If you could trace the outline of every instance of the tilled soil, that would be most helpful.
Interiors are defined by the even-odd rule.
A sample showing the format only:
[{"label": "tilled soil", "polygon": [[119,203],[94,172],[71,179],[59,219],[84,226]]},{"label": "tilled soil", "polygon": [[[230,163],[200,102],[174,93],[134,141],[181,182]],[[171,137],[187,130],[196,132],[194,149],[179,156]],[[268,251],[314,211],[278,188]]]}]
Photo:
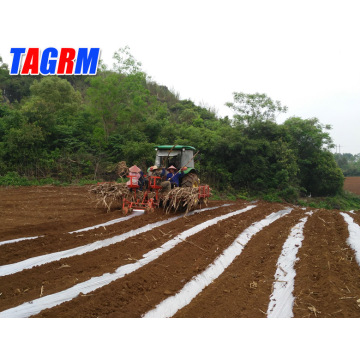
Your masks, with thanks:
[{"label": "tilled soil", "polygon": [[304,232],[304,238],[303,245],[298,254],[301,260],[296,265],[297,280],[294,291],[296,298],[296,303],[294,307],[294,315],[298,317],[360,317],[360,305],[357,301],[360,297],[360,278],[359,267],[354,258],[354,253],[346,242],[349,233],[343,218],[339,213],[334,211],[318,210],[309,220]]},{"label": "tilled soil", "polygon": [[360,195],[360,177],[346,177],[344,183],[344,189],[358,195]]},{"label": "tilled soil", "polygon": [[[228,202],[210,201],[207,208],[218,207],[191,215],[177,217],[180,213],[167,215],[160,209],[151,214],[140,215],[115,224],[77,233],[70,232],[124,217],[116,208],[109,212],[95,206],[94,199],[88,194],[88,187],[50,187],[1,188],[0,268],[32,258],[93,244],[166,219],[174,220],[137,235],[127,237],[123,241],[82,254],[64,258],[0,277],[0,313],[28,302],[32,303],[104,274],[113,274],[120,268],[139,263],[152,250],[156,251],[183,232],[212,219],[255,205],[252,209],[227,218],[179,241],[176,245],[136,270],[128,273],[104,286],[85,294],[81,293],[70,301],[47,308],[33,315],[37,317],[141,317],[166,299],[180,292],[184,285],[211,265],[235,240],[246,229],[273,213],[290,207],[292,211],[264,228],[252,237],[242,251],[220,276],[202,291],[188,304],[177,311],[173,317],[265,317],[273,287],[277,262],[284,244],[292,229],[309,210],[289,205],[258,202],[254,204],[244,201]],[[360,317],[360,269],[355,259],[354,252],[345,241],[349,235],[348,227],[339,211],[313,210],[304,228],[304,239],[297,255],[294,295],[294,317]],[[1,245],[4,241],[35,236],[40,237]],[[350,214],[356,223],[360,225],[360,213],[356,212]]]}]

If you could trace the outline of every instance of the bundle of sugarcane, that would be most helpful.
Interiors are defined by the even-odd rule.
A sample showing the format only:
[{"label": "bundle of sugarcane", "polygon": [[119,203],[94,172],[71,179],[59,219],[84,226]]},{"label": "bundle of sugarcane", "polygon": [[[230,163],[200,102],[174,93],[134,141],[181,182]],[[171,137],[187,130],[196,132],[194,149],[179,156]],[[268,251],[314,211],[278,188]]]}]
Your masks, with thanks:
[{"label": "bundle of sugarcane", "polygon": [[117,173],[118,177],[122,178],[128,175],[129,171],[125,161],[120,161],[117,165]]},{"label": "bundle of sugarcane", "polygon": [[124,197],[130,197],[130,191],[125,183],[118,184],[120,183],[100,183],[91,187],[89,191],[94,194],[97,198],[97,205],[101,205],[106,207],[109,212],[113,203],[121,203]]},{"label": "bundle of sugarcane", "polygon": [[198,202],[198,188],[185,187],[181,188],[177,187],[167,192],[162,194],[161,198],[163,206],[166,212],[169,213],[172,209],[176,212],[180,207],[186,209],[185,214],[189,211],[193,210],[197,206]]},{"label": "bundle of sugarcane", "polygon": [[118,206],[122,204],[124,198],[131,202],[140,202],[140,203],[144,200],[146,201],[155,198],[156,194],[155,192],[147,192],[146,200],[144,197],[145,193],[142,191],[131,191],[128,186],[124,183],[101,183],[92,186],[89,191],[94,194],[97,198],[97,205],[101,205],[108,209],[106,211],[110,211],[112,205],[115,204]]}]

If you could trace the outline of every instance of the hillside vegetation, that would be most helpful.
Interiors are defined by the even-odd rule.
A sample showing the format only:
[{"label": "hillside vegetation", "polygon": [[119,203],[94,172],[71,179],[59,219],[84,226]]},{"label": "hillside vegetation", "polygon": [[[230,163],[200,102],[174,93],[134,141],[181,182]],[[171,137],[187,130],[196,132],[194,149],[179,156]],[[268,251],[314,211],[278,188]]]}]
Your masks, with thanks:
[{"label": "hillside vegetation", "polygon": [[343,172],[345,176],[360,176],[360,154],[352,155],[354,154],[346,153],[342,154],[338,153],[337,152],[334,156],[337,163]]},{"label": "hillside vegetation", "polygon": [[286,112],[287,108],[264,94],[235,92],[227,104],[234,112],[233,118],[219,117],[213,109],[195,105],[191,100],[181,100],[177,93],[151,80],[141,69],[141,64],[124,48],[114,54],[115,65],[111,70],[101,63],[96,76],[10,76],[7,64],[0,62],[0,85],[2,96],[0,103],[0,182],[8,184],[24,181],[37,181],[43,184],[50,180],[69,183],[89,180],[116,179],[115,168],[118,161],[125,161],[130,166],[135,164],[144,169],[153,164],[155,153],[154,146],[160,144],[182,144],[195,146],[200,151],[195,160],[202,183],[208,183],[219,192],[229,192],[241,196],[259,195],[293,201],[301,194],[309,196],[325,196],[338,194],[342,189],[344,177],[330,150],[333,144],[328,132],[331,127],[321,124],[317,118],[304,119],[290,116],[283,124],[276,124],[276,115]]}]

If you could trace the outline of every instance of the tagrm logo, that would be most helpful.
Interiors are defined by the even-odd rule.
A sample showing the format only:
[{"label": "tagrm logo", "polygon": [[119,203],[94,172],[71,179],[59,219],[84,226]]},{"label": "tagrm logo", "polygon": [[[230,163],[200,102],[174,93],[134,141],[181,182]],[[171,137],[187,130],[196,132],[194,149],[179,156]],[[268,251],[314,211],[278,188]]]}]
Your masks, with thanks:
[{"label": "tagrm logo", "polygon": [[[10,75],[40,75],[96,75],[100,52],[100,48],[79,48],[77,52],[74,48],[63,48],[59,51],[55,48],[50,47],[42,51],[38,48],[28,48],[27,52],[25,48],[11,48],[10,54],[13,54],[13,58]],[[25,56],[23,64],[21,59]]]}]

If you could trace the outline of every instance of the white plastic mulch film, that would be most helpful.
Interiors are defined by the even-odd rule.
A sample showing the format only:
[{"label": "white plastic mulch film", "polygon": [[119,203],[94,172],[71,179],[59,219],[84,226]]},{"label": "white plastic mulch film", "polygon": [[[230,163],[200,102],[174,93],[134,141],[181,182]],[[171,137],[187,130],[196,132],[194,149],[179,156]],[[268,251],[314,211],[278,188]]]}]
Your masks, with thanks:
[{"label": "white plastic mulch film", "polygon": [[253,236],[264,228],[280,218],[290,213],[292,210],[290,207],[285,209],[271,214],[264,219],[253,224],[242,232],[234,241],[212,264],[207,267],[205,271],[195,277],[189,282],[175,295],[168,298],[156,306],[154,309],[143,315],[143,317],[148,318],[152,317],[155,318],[171,317],[179,310],[190,303],[205,287],[209,285],[224,272],[227,267],[233,262],[236,257],[240,255],[244,247]]},{"label": "white plastic mulch film", "polygon": [[[0,266],[0,277],[16,273],[26,269],[29,269],[35,266],[39,266],[48,263],[62,259],[84,254],[114,244],[121,242],[130,237],[135,236],[176,220],[184,216],[183,214],[175,217],[146,225],[140,228],[132,230],[126,233],[106,239],[97,241],[93,243],[62,251],[39,256],[27,259],[16,263]],[[187,214],[189,216],[199,212],[211,210],[215,208],[205,208],[207,209],[197,210]]]},{"label": "white plastic mulch film", "polygon": [[[0,318],[28,317],[37,314],[45,309],[53,307],[67,301],[70,301],[81,293],[86,294],[104,286],[138,269],[156,259],[163,254],[188,237],[220,221],[249,210],[256,206],[252,205],[244,209],[234,211],[207,221],[183,232],[171,240],[168,241],[159,248],[150,251],[142,256],[143,258],[134,263],[125,265],[120,267],[113,273],[107,273],[76,285],[63,291],[30,301],[16,307],[0,312]],[[181,215],[176,217],[150,225],[154,228],[175,220],[185,215]],[[194,211],[186,216],[201,212],[215,209],[220,207],[213,207]],[[226,204],[221,206],[222,207],[230,205]],[[143,229],[143,228],[132,231]]]},{"label": "white plastic mulch film", "polygon": [[[69,234],[78,233],[87,231],[102,227],[104,227],[118,223],[124,221],[126,221],[134,217],[143,214],[138,212],[134,212],[134,213],[126,217],[123,217],[109,221],[105,223],[103,223],[85,228],[69,232]],[[41,236],[26,237],[9,240],[4,241],[0,242],[0,246],[2,245],[23,241],[35,239],[41,237],[45,236],[43,235],[39,235]]]},{"label": "white plastic mulch film", "polygon": [[360,226],[354,222],[353,218],[349,215],[345,213],[341,213],[341,214],[348,225],[349,236],[347,240],[347,242],[351,248],[352,248],[355,253],[355,258],[359,266],[360,266]]},{"label": "white plastic mulch film", "polygon": [[[292,228],[289,236],[283,246],[282,251],[277,263],[277,269],[275,273],[275,280],[273,284],[273,291],[270,297],[270,301],[268,306],[267,315],[268,318],[289,318],[293,317],[293,306],[295,298],[293,297],[294,281],[296,274],[294,266],[296,261],[298,260],[297,255],[298,251],[302,244],[304,237],[303,232],[305,224],[309,217],[304,217]],[[309,212],[308,215],[312,215],[312,212]]]}]

